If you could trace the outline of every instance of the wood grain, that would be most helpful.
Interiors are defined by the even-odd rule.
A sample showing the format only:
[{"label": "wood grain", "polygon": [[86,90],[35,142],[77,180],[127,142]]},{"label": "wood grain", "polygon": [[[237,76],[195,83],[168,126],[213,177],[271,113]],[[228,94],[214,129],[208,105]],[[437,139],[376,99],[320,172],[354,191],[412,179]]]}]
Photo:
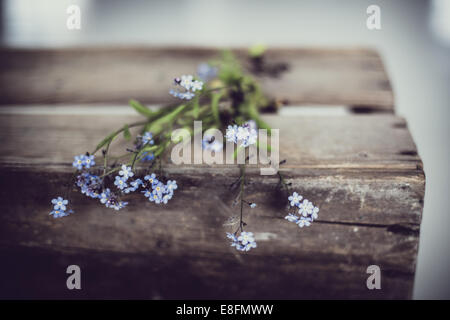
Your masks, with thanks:
[{"label": "wood grain", "polygon": [[[288,211],[284,206],[286,197],[277,187],[277,178],[260,176],[257,166],[249,168],[246,198],[257,203],[259,207],[245,212],[246,229],[255,233],[259,248],[242,256],[228,245],[224,232],[232,230],[226,224],[229,218],[238,214],[238,208],[232,205],[236,192],[227,188],[240,174],[235,166],[178,166],[168,163],[165,167],[166,174],[178,181],[180,187],[172,201],[165,207],[151,204],[141,195],[130,195],[130,209],[116,213],[77,193],[70,198],[77,211],[73,216],[62,219],[53,219],[48,216],[50,198],[63,193],[72,171],[70,166],[72,157],[93,147],[99,139],[125,122],[134,121],[137,117],[105,116],[99,121],[91,116],[0,115],[0,246],[1,272],[12,275],[2,284],[11,291],[0,290],[4,297],[169,298],[411,298],[417,252],[424,191],[424,178],[420,158],[403,119],[389,114],[372,115],[301,117],[265,116],[265,120],[275,128],[280,128],[280,157],[289,160],[282,170],[293,188],[321,207],[318,221],[308,228],[301,229],[283,219]],[[70,264],[79,264],[87,275],[83,291],[71,295],[65,288],[65,268]],[[380,265],[382,272],[382,290],[368,290],[366,286],[366,267],[373,264]],[[25,291],[18,290],[17,282],[24,283]]]},{"label": "wood grain", "polygon": [[[26,104],[81,103],[93,102],[126,104],[130,97],[148,103],[165,103],[173,101],[168,92],[170,84],[175,76],[194,73],[199,63],[207,61],[217,56],[220,51],[216,49],[200,48],[117,48],[75,49],[30,50],[20,49],[0,49],[0,104]],[[325,104],[353,106],[364,111],[373,110],[392,112],[394,103],[392,89],[379,55],[375,51],[364,49],[273,49],[268,51],[266,62],[272,65],[281,63],[286,64],[288,69],[276,77],[258,75],[266,95],[293,104]],[[234,50],[242,62],[249,70],[249,64],[245,50]]]}]

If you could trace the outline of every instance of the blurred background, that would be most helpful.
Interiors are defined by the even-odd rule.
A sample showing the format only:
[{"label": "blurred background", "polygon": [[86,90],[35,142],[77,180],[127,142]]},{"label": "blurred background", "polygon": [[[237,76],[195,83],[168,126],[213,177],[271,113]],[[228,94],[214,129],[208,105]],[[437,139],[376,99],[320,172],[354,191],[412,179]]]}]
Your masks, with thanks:
[{"label": "blurred background", "polygon": [[[406,118],[424,164],[427,185],[414,292],[415,299],[450,298],[450,206],[449,195],[450,133],[449,118],[450,86],[450,0],[395,0],[297,1],[239,0],[216,1],[212,0],[150,0],[146,1],[92,0],[2,0],[0,4],[0,45],[10,47],[37,47],[42,48],[80,46],[121,46],[134,45],[157,46],[165,45],[176,46],[193,45],[197,46],[244,47],[259,43],[280,47],[368,47],[377,49],[383,58],[394,89],[397,114]],[[81,8],[81,29],[73,31],[66,29],[67,7],[73,3]],[[381,8],[381,30],[368,30],[366,26],[367,7],[374,4]]]}]

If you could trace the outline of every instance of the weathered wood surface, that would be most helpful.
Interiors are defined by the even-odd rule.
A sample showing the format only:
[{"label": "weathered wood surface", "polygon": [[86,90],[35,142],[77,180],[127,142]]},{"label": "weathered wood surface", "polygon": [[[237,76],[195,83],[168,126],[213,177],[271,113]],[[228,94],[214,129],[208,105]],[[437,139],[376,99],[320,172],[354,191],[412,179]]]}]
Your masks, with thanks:
[{"label": "weathered wood surface", "polygon": [[[0,104],[27,104],[93,102],[125,104],[131,97],[147,103],[163,103],[173,101],[167,93],[169,84],[175,76],[194,73],[199,63],[207,61],[217,56],[220,51],[216,49],[154,48],[115,48],[101,49],[92,49],[26,50],[20,49],[0,49]],[[338,49],[334,50],[308,49],[274,49],[268,51],[266,60],[270,64],[285,63],[288,69],[277,77],[258,76],[266,94],[274,98],[294,104],[326,104],[355,106],[363,110],[375,110],[392,112],[394,103],[392,89],[379,55],[375,51],[364,49]],[[241,60],[248,68],[249,64],[244,50],[235,50]]]},{"label": "weathered wood surface", "polygon": [[[231,205],[236,194],[227,188],[239,175],[237,167],[182,166],[166,165],[166,173],[178,181],[180,187],[172,201],[166,206],[157,206],[146,201],[142,195],[132,195],[129,209],[116,213],[76,193],[72,199],[77,211],[73,216],[62,219],[53,219],[48,216],[51,198],[63,192],[63,186],[70,178],[72,156],[89,150],[109,131],[136,117],[103,116],[100,121],[88,115],[66,116],[0,115],[0,257],[2,274],[11,275],[2,279],[0,294],[4,297],[46,297],[227,298],[409,298],[412,292],[424,191],[424,176],[421,162],[403,119],[389,115],[356,115],[337,117],[299,117],[265,116],[273,128],[280,128],[280,158],[289,160],[281,169],[297,191],[317,204],[321,209],[318,221],[308,228],[300,229],[282,218],[286,215],[285,196],[277,190],[277,178],[260,176],[257,168],[249,169],[247,199],[258,203],[258,208],[246,211],[247,230],[255,232],[259,248],[243,255],[228,246],[225,232],[231,230],[224,225],[230,216],[237,215],[239,209]],[[65,268],[70,264],[80,264],[84,274],[83,291],[70,293],[65,287]],[[366,268],[374,263],[382,269],[382,290],[367,290],[366,285]]]}]

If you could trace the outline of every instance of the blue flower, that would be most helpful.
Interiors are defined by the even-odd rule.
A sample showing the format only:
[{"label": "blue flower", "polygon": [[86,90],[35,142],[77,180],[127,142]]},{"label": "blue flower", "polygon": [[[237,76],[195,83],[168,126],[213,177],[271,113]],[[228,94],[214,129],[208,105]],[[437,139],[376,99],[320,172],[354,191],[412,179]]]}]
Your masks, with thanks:
[{"label": "blue flower", "polygon": [[244,245],[245,245],[250,242],[254,242],[253,232],[242,232],[238,238],[239,241]]},{"label": "blue flower", "polygon": [[299,218],[297,218],[299,217],[291,213],[289,213],[288,216],[285,217],[285,219],[291,222],[297,222]]},{"label": "blue flower", "polygon": [[[145,191],[141,191],[143,192],[145,197],[150,198],[148,197],[152,197],[152,192],[148,190],[143,190]],[[149,199],[150,201],[152,200],[150,199]]]},{"label": "blue flower", "polygon": [[256,208],[257,204],[255,203],[251,203],[249,204],[250,208],[254,209],[252,208]]},{"label": "blue flower", "polygon": [[163,195],[161,201],[163,202],[161,203],[167,204],[168,202],[168,200],[172,199],[173,195],[173,193],[167,193]]},{"label": "blue flower", "polygon": [[140,179],[136,179],[130,183],[131,186],[125,189],[124,190],[125,193],[128,193],[136,191],[139,187],[139,186],[143,184],[142,180]]},{"label": "blue flower", "polygon": [[107,208],[111,208],[117,210],[119,210],[125,207],[128,203],[123,201],[119,200],[115,194],[111,192],[109,188],[108,188],[104,190],[103,191],[100,196],[100,202],[106,206]]},{"label": "blue flower", "polygon": [[187,92],[181,93],[180,92],[178,96],[180,99],[191,100],[195,95],[195,94],[191,92],[187,91]]},{"label": "blue flower", "polygon": [[231,239],[233,242],[237,242],[238,241],[236,235],[231,233],[226,232],[228,233],[226,233],[227,237],[227,238]]},{"label": "blue flower", "polygon": [[252,248],[256,248],[257,246],[256,242],[254,241],[252,242],[250,242],[244,245],[237,250],[245,251],[249,251]]},{"label": "blue flower", "polygon": [[177,180],[168,180],[166,184],[166,188],[169,192],[172,191],[172,192],[178,188],[176,181]]},{"label": "blue flower", "polygon": [[142,141],[144,145],[149,144],[153,145],[154,143],[153,137],[151,132],[145,132],[143,136],[142,137]]},{"label": "blue flower", "polygon": [[119,175],[122,176],[123,176],[124,182],[128,180],[128,178],[134,176],[134,172],[133,174],[131,167],[127,167],[126,165],[122,165],[121,168],[122,170],[119,171]]},{"label": "blue flower", "polygon": [[242,233],[238,236],[235,234],[227,233],[227,238],[231,239],[231,246],[235,247],[238,251],[248,251],[252,248],[256,248],[258,246],[257,245],[252,232],[240,232]]},{"label": "blue flower", "polygon": [[155,184],[152,186],[153,190],[154,193],[158,194],[158,196],[162,198],[162,194],[165,193],[166,189],[165,185],[163,183],[159,182],[156,184]]},{"label": "blue flower", "polygon": [[191,88],[192,92],[199,91],[201,91],[203,86],[203,82],[201,81],[196,80],[191,83]]},{"label": "blue flower", "polygon": [[295,192],[287,199],[290,201],[290,205],[294,207],[298,207],[298,213],[300,217],[294,214],[290,213],[284,218],[290,222],[294,222],[301,228],[310,226],[312,222],[318,218],[319,208],[314,206],[313,203],[306,199],[305,199],[296,192]]},{"label": "blue flower", "polygon": [[158,192],[153,191],[149,197],[149,201],[154,202],[157,204],[160,204],[162,200],[162,194],[156,193]]},{"label": "blue flower", "polygon": [[126,184],[126,179],[122,177],[118,176],[115,177],[115,181],[114,183],[117,187],[118,188],[121,190],[122,190],[128,186],[127,182]]},{"label": "blue flower", "polygon": [[62,197],[57,197],[59,198],[52,199],[51,202],[54,206],[54,210],[58,210],[65,211],[66,209],[66,205],[68,204],[68,200],[63,199]]},{"label": "blue flower", "polygon": [[197,70],[197,75],[201,80],[206,82],[210,80],[211,80],[217,76],[218,69],[217,67],[213,67],[206,63],[202,63],[198,65]]},{"label": "blue flower", "polygon": [[207,134],[205,134],[202,140],[202,148],[206,150],[217,152],[220,152],[223,148],[223,143],[222,143],[215,139],[215,137],[211,135]]},{"label": "blue flower", "polygon": [[127,206],[128,204],[128,202],[121,201],[117,201],[117,202],[109,206],[112,208],[116,210],[119,210]]},{"label": "blue flower", "polygon": [[307,227],[311,225],[311,221],[313,221],[309,218],[306,218],[302,216],[296,223],[300,228],[304,227],[305,226]]},{"label": "blue flower", "polygon": [[77,178],[76,185],[81,188],[81,192],[89,197],[93,198],[97,198],[99,197],[102,190],[102,184],[103,180],[99,177],[86,172],[83,172],[81,175],[77,176]]},{"label": "blue flower", "polygon": [[140,160],[143,162],[147,161],[151,161],[155,158],[153,153],[149,152],[144,152],[143,154],[143,158]]},{"label": "blue flower", "polygon": [[177,91],[173,89],[172,88],[169,92],[169,94],[177,98],[184,99],[180,96],[180,92]]},{"label": "blue flower", "polygon": [[304,199],[302,203],[299,204],[299,208],[298,213],[305,217],[312,214],[314,207],[312,203],[309,200],[305,199]]},{"label": "blue flower", "polygon": [[130,183],[132,187],[136,189],[141,185],[143,184],[143,181],[142,180],[138,178],[138,179],[135,180]]},{"label": "blue flower", "polygon": [[64,217],[69,215],[69,213],[61,210],[54,210],[50,212],[50,215],[53,215],[54,218],[59,218]]},{"label": "blue flower", "polygon": [[289,202],[290,200],[290,205],[293,206],[298,206],[303,198],[303,197],[296,192],[295,192],[290,196],[288,198]]},{"label": "blue flower", "polygon": [[73,167],[75,167],[79,170],[80,170],[84,167],[86,168],[90,168],[95,165],[94,156],[95,155],[79,155],[74,157]]},{"label": "blue flower", "polygon": [[194,92],[199,91],[201,90],[203,86],[203,82],[198,80],[194,80],[193,76],[191,75],[184,75],[180,77],[182,78],[175,78],[174,83],[176,84],[175,85],[179,86],[185,90],[181,91],[172,89],[168,93],[175,97],[181,99],[190,100],[195,96]]},{"label": "blue flower", "polygon": [[248,122],[241,126],[233,125],[234,126],[229,125],[226,131],[226,137],[227,141],[236,143],[243,147],[247,147],[257,142],[257,130]]},{"label": "blue flower", "polygon": [[110,198],[111,194],[111,192],[109,188],[106,189],[101,193],[99,199],[100,197],[100,202],[103,204],[107,205],[108,202]]},{"label": "blue flower", "polygon": [[181,78],[179,85],[183,87],[187,90],[190,90],[193,80],[193,76],[191,75],[182,75]]},{"label": "blue flower", "polygon": [[75,167],[79,170],[81,170],[83,167],[84,163],[84,159],[85,155],[78,155],[74,157],[73,167]]},{"label": "blue flower", "polygon": [[[159,181],[154,173],[150,175],[146,175],[143,179],[149,182],[141,184],[146,188],[143,192],[145,197],[149,198],[149,201],[154,202],[158,204],[162,203],[167,204],[169,200],[173,198],[174,190],[176,190],[178,187],[175,180],[168,180],[166,184]],[[150,189],[151,186],[151,191]]]},{"label": "blue flower", "polygon": [[95,155],[88,155],[84,156],[84,164],[85,168],[90,168],[95,165],[94,156]]},{"label": "blue flower", "polygon": [[148,181],[152,186],[158,183],[159,182],[157,178],[156,180],[156,176],[153,172],[151,175],[146,175],[144,178],[144,180]]},{"label": "blue flower", "polygon": [[226,131],[226,135],[225,136],[227,141],[237,143],[236,135],[238,130],[238,126],[236,125],[229,125]]}]

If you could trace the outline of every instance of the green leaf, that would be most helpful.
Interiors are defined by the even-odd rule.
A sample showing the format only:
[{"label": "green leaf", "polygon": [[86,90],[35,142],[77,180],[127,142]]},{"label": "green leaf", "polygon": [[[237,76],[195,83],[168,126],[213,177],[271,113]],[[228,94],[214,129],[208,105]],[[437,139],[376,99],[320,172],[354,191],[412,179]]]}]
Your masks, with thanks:
[{"label": "green leaf", "polygon": [[153,135],[157,135],[158,134],[163,130],[165,124],[166,125],[175,120],[176,116],[183,111],[186,107],[186,105],[181,105],[179,106],[169,113],[149,124],[145,127],[145,131],[149,131],[153,133]]},{"label": "green leaf", "polygon": [[265,53],[266,49],[267,49],[265,45],[261,44],[256,44],[258,45],[253,45],[249,50],[249,56],[253,58],[257,58],[262,56]]},{"label": "green leaf", "polygon": [[125,139],[129,141],[131,138],[131,133],[130,133],[128,125],[126,124],[124,127],[123,135]]},{"label": "green leaf", "polygon": [[135,100],[130,100],[129,102],[130,106],[134,108],[137,112],[147,117],[151,117],[153,114],[153,112],[143,105],[137,101]]}]

